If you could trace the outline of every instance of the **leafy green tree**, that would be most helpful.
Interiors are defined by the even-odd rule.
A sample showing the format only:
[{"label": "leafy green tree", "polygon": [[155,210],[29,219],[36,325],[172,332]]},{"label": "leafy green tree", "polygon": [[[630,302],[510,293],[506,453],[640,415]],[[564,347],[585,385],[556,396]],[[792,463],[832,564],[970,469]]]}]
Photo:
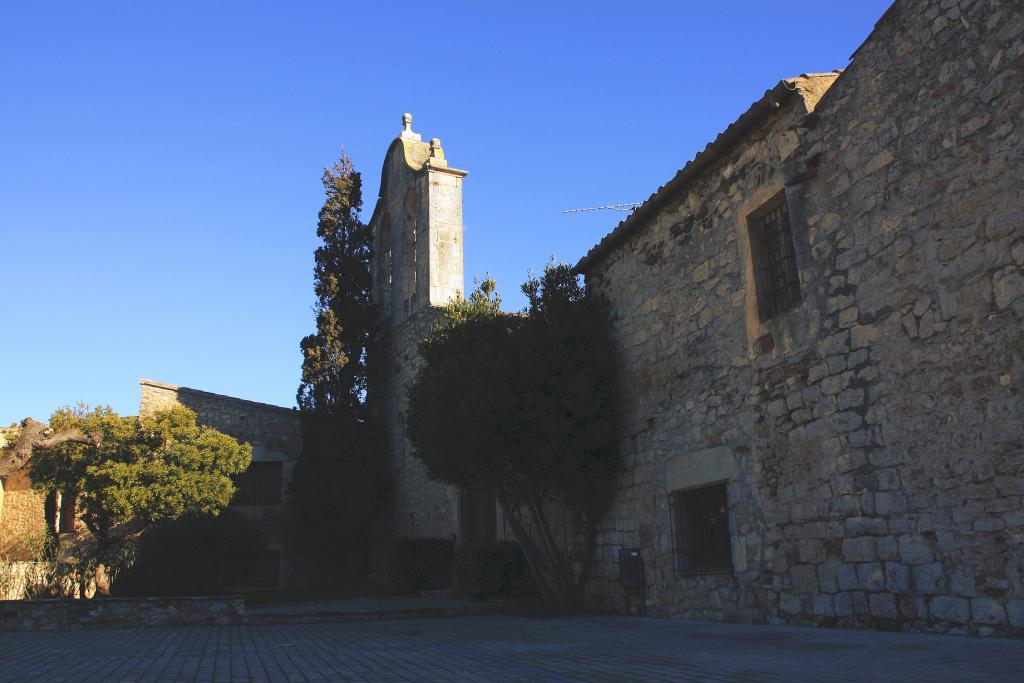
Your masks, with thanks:
[{"label": "leafy green tree", "polygon": [[450,303],[444,321],[421,346],[424,365],[410,390],[407,428],[410,439],[432,477],[465,488],[484,488],[495,497],[527,559],[540,594],[548,606],[561,612],[578,607],[594,561],[597,524],[609,505],[621,460],[618,449],[619,421],[616,397],[616,360],[606,307],[601,299],[584,289],[568,265],[549,265],[539,278],[531,278],[522,287],[530,303],[524,315],[502,315],[493,280],[484,280],[468,300]]},{"label": "leafy green tree", "polygon": [[302,379],[296,398],[303,415],[303,450],[295,469],[289,493],[294,544],[299,551],[317,561],[326,577],[350,581],[366,578],[370,529],[381,504],[387,475],[385,462],[377,453],[375,431],[366,402],[367,370],[374,313],[370,302],[372,230],[358,217],[362,206],[361,177],[345,154],[331,168],[325,169],[321,180],[327,197],[319,213],[317,234],[323,242],[315,253],[316,333],[305,337],[300,344],[303,356]]},{"label": "leafy green tree", "polygon": [[251,446],[211,428],[197,425],[195,413],[182,405],[139,417],[120,416],[109,408],[83,406],[59,409],[50,418],[50,427],[61,432],[77,431],[99,437],[90,443],[66,443],[35,453],[32,460],[32,485],[43,492],[57,491],[76,496],[79,513],[90,535],[80,560],[86,572],[94,569],[99,593],[109,593],[109,582],[120,568],[131,541],[156,523],[198,513],[216,514],[229,503],[235,489],[230,476],[244,471],[251,462]]}]

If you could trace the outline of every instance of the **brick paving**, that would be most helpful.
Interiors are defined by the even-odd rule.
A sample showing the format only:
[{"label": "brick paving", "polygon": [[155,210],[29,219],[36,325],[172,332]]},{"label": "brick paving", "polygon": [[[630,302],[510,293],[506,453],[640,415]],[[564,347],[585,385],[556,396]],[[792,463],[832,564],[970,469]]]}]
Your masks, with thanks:
[{"label": "brick paving", "polygon": [[270,623],[292,623],[304,621],[343,621],[350,620],[474,616],[507,611],[504,600],[474,600],[420,596],[391,596],[349,599],[345,600],[245,605],[245,623],[253,624]]},{"label": "brick paving", "polygon": [[770,626],[755,626],[611,616],[541,619],[501,616],[364,622],[30,632],[0,634],[0,681],[691,681],[1024,681],[1024,641]]}]

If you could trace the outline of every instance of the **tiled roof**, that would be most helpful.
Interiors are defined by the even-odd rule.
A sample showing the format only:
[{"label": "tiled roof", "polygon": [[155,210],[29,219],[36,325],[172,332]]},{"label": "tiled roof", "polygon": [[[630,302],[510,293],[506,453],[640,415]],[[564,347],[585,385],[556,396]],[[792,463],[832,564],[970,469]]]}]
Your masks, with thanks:
[{"label": "tiled roof", "polygon": [[819,74],[804,74],[796,78],[784,79],[770,89],[732,124],[721,133],[668,181],[623,220],[582,258],[575,267],[575,271],[583,273],[598,259],[607,253],[642,225],[649,217],[653,216],[664,203],[688,182],[712,163],[726,154],[750,131],[780,107],[781,103],[799,89],[800,84],[811,79],[825,78],[834,79],[839,75],[839,71]]}]

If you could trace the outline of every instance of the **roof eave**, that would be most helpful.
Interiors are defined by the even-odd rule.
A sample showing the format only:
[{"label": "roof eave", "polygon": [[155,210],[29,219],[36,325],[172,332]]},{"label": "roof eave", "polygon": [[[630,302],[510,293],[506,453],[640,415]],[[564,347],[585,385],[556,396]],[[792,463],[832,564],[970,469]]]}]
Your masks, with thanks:
[{"label": "roof eave", "polygon": [[683,187],[698,174],[731,151],[744,136],[779,108],[784,101],[798,90],[790,85],[794,81],[786,79],[780,81],[700,152],[669,181],[661,187],[579,260],[574,269],[576,273],[585,274],[589,268],[606,255],[616,246],[631,235],[661,208]]}]

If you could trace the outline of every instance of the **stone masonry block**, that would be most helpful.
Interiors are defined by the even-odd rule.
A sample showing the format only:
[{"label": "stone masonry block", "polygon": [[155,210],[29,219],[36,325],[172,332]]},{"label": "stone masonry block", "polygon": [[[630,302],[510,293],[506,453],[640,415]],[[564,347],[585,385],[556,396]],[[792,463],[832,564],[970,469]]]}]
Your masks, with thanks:
[{"label": "stone masonry block", "polygon": [[881,564],[877,562],[863,563],[857,565],[857,575],[861,588],[871,591],[879,591],[885,589],[885,576],[883,572]]},{"label": "stone masonry block", "polygon": [[799,595],[788,593],[781,593],[779,597],[779,607],[780,611],[790,614],[796,614],[802,611],[802,601]]},{"label": "stone masonry block", "polygon": [[947,596],[938,596],[931,599],[929,603],[929,610],[932,618],[960,623],[967,623],[969,619],[969,604],[966,599]]},{"label": "stone masonry block", "polygon": [[912,570],[914,581],[914,586],[917,592],[924,594],[942,592],[945,588],[945,584],[943,570],[941,563],[932,563],[914,566]]},{"label": "stone masonry block", "polygon": [[843,558],[849,562],[869,562],[877,559],[877,539],[873,537],[844,538],[842,545]]},{"label": "stone masonry block", "polygon": [[878,538],[877,547],[878,557],[883,560],[897,560],[899,557],[898,545],[896,537],[892,536],[887,536]]},{"label": "stone masonry block", "polygon": [[907,593],[911,590],[910,573],[908,567],[897,562],[885,562],[884,566],[886,589],[894,593]]},{"label": "stone masonry block", "polygon": [[835,612],[837,616],[851,616],[853,613],[853,605],[850,593],[840,593],[835,596],[834,605]]},{"label": "stone masonry block", "polygon": [[916,535],[904,535],[899,537],[899,548],[901,559],[908,564],[922,564],[934,561],[934,555],[927,541],[923,537]]},{"label": "stone masonry block", "polygon": [[852,564],[843,564],[838,566],[836,573],[836,579],[838,584],[838,588],[842,591],[849,591],[858,589],[860,587],[856,572],[856,565]]},{"label": "stone masonry block", "polygon": [[811,564],[793,566],[790,572],[792,587],[797,591],[801,593],[812,593],[818,591],[816,566]]},{"label": "stone masonry block", "polygon": [[810,563],[821,563],[824,559],[824,552],[822,540],[814,539],[803,539],[798,542],[798,554],[801,562]]},{"label": "stone masonry block", "polygon": [[1006,611],[1009,619],[1010,625],[1016,628],[1024,628],[1024,600],[1013,600],[1006,603]]},{"label": "stone masonry block", "polygon": [[818,568],[820,590],[827,593],[833,593],[837,592],[838,588],[837,578],[838,564],[832,560],[819,565]]},{"label": "stone masonry block", "polygon": [[812,610],[814,614],[822,616],[831,616],[835,614],[835,610],[833,606],[833,599],[831,595],[818,593],[812,597]]},{"label": "stone masonry block", "polygon": [[894,596],[889,593],[873,593],[868,596],[871,615],[878,618],[886,618],[893,619],[897,618],[896,602]]},{"label": "stone masonry block", "polygon": [[853,605],[853,609],[856,614],[869,614],[869,604],[865,593],[860,591],[855,591],[850,594]]},{"label": "stone masonry block", "polygon": [[971,613],[974,622],[982,624],[1002,624],[1006,622],[1006,612],[1001,604],[997,600],[990,598],[975,598],[971,600]]}]

